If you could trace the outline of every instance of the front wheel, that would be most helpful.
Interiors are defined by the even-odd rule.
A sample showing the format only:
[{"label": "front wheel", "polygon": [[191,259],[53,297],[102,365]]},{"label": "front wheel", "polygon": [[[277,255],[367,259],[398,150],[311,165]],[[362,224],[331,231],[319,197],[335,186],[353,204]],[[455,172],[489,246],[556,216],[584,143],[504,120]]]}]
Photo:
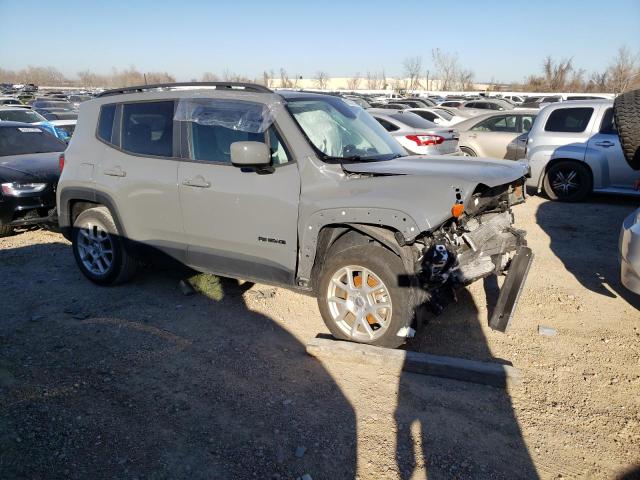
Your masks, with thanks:
[{"label": "front wheel", "polygon": [[543,182],[543,189],[545,194],[552,200],[557,200],[569,202],[576,202],[581,201],[588,195],[591,190],[592,181],[590,172],[587,166],[578,162],[572,161],[559,161],[551,166],[546,173]]},{"label": "front wheel", "polygon": [[340,339],[392,348],[402,345],[406,339],[406,326],[410,326],[414,313],[410,288],[399,287],[399,277],[406,273],[402,261],[394,254],[383,247],[375,245],[360,245],[330,254],[319,278],[318,305],[324,321],[333,336]]}]

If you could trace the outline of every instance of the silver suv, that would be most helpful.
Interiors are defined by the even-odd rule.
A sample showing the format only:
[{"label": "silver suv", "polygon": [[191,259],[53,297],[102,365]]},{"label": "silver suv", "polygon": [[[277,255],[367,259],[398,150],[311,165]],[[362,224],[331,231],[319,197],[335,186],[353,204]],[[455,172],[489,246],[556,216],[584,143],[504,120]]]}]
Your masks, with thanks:
[{"label": "silver suv", "polygon": [[640,195],[633,187],[637,174],[626,161],[618,136],[613,113],[613,100],[588,100],[586,101],[569,101],[551,104],[540,111],[529,133],[526,148],[526,156],[531,168],[531,177],[527,180],[528,185],[542,191],[552,200],[581,201],[592,191],[606,193]]},{"label": "silver suv", "polygon": [[78,126],[67,150],[57,194],[60,227],[72,244],[77,264],[85,276],[97,284],[108,285],[124,282],[135,273],[137,253],[150,249],[169,255],[196,270],[299,289],[316,295],[323,318],[334,337],[395,348],[415,332],[418,307],[425,304],[438,313],[453,295],[454,289],[489,275],[509,272],[491,322],[492,327],[504,331],[509,323],[532,257],[522,232],[513,228],[511,206],[524,200],[524,178],[529,169],[525,164],[465,158],[408,156],[404,149],[364,110],[337,97],[298,92],[274,92],[258,85],[229,83],[156,85],[108,91],[81,105]]}]

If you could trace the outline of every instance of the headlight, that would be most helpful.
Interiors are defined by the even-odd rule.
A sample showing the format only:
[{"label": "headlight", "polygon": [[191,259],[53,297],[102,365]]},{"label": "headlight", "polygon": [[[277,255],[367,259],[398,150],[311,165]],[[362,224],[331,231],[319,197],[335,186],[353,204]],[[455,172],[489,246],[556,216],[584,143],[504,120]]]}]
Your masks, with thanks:
[{"label": "headlight", "polygon": [[2,193],[7,196],[13,196],[17,197],[22,195],[27,194],[37,193],[42,191],[46,188],[47,184],[45,183],[3,183],[1,185]]}]

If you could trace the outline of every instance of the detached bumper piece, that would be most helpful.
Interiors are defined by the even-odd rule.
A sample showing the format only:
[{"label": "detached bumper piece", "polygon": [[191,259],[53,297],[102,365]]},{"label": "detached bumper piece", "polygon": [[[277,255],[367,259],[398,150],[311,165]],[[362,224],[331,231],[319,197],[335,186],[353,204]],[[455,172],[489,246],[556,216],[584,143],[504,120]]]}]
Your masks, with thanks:
[{"label": "detached bumper piece", "polygon": [[506,331],[513,317],[515,309],[533,260],[534,255],[530,248],[521,245],[517,251],[511,262],[505,281],[501,289],[497,304],[489,322],[490,328],[503,332]]}]

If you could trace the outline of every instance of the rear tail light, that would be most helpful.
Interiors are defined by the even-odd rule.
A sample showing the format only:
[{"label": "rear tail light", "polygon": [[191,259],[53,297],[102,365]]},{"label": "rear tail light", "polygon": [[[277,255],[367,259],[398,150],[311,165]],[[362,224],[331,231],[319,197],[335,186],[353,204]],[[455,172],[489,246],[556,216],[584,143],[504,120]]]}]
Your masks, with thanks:
[{"label": "rear tail light", "polygon": [[63,170],[65,163],[65,157],[64,153],[61,153],[59,156],[59,170],[61,174]]},{"label": "rear tail light", "polygon": [[437,145],[441,144],[445,141],[444,137],[437,135],[407,135],[406,138],[414,142],[419,146],[424,146]]}]

